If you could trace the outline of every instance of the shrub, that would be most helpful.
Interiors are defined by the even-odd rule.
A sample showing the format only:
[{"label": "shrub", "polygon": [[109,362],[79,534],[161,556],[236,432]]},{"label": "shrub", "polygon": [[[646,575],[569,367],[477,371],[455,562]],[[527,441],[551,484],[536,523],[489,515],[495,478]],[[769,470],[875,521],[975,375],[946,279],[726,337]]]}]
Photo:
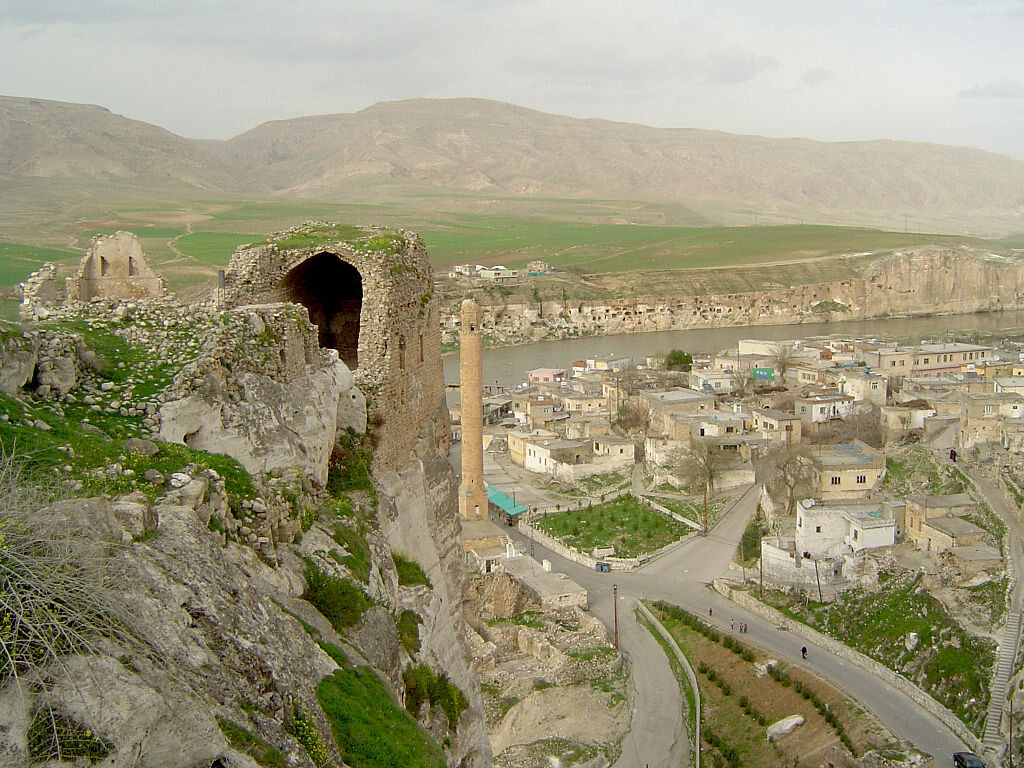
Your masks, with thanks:
[{"label": "shrub", "polygon": [[69,761],[78,758],[88,758],[91,764],[109,755],[111,745],[75,721],[48,707],[44,707],[36,710],[27,733],[27,744],[29,756],[35,761],[54,759]]},{"label": "shrub", "polygon": [[422,585],[431,586],[430,581],[423,569],[418,563],[400,552],[394,552],[392,554],[397,573],[398,579],[400,585]]},{"label": "shrub", "polygon": [[318,609],[338,632],[357,623],[370,604],[364,593],[352,583],[332,575],[323,573],[314,562],[307,560],[305,572],[307,588],[302,597]]},{"label": "shrub", "polygon": [[314,764],[319,767],[327,765],[329,758],[329,754],[323,738],[311,717],[297,704],[290,731],[303,747]]},{"label": "shrub", "polygon": [[422,621],[416,613],[410,610],[405,610],[399,617],[396,625],[402,645],[411,656],[418,652],[420,648],[419,631],[418,627]]},{"label": "shrub", "polygon": [[233,748],[249,755],[259,764],[268,768],[285,768],[287,762],[283,753],[242,727],[228,720],[217,717],[217,723]]},{"label": "shrub", "polygon": [[424,702],[440,706],[448,719],[450,728],[454,730],[462,712],[468,705],[465,695],[442,674],[437,676],[430,667],[421,664],[407,669],[403,676],[406,687],[405,707],[411,714],[416,714]]}]

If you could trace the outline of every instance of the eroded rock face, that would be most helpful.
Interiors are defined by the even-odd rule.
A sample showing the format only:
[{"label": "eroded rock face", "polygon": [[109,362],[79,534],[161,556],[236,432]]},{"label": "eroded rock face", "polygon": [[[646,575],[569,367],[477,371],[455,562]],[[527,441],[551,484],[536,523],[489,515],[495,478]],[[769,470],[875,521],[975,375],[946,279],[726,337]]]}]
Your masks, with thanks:
[{"label": "eroded rock face", "polygon": [[366,430],[365,399],[354,384],[352,375],[333,350],[319,350],[314,329],[301,306],[276,304],[244,307],[225,314],[226,322],[207,339],[197,360],[185,368],[177,378],[171,394],[159,409],[159,438],[198,449],[227,454],[239,461],[251,473],[277,473],[297,467],[322,488],[326,483],[328,463],[337,433],[348,428]]},{"label": "eroded rock face", "polygon": [[[484,307],[481,329],[500,343],[510,344],[581,336],[755,325],[777,325],[1006,310],[1024,305],[1024,266],[1020,262],[962,249],[953,250],[929,247],[880,258],[862,269],[860,277],[791,287],[722,294],[694,288],[691,294],[681,292],[669,298],[641,298],[582,301],[546,300],[540,304],[500,304]],[[456,341],[459,321],[457,302],[450,300],[442,315],[442,341]]]}]

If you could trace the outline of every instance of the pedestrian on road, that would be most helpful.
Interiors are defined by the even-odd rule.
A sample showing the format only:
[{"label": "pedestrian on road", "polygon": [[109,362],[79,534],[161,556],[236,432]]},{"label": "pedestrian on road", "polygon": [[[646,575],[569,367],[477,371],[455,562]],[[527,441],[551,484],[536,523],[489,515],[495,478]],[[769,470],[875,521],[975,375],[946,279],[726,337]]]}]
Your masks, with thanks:
[{"label": "pedestrian on road", "polygon": [[734,631],[735,629],[735,623],[734,619],[730,619],[730,631]]},{"label": "pedestrian on road", "polygon": [[712,615],[713,609],[710,607],[709,606],[708,613],[709,617],[713,616]]},{"label": "pedestrian on road", "polygon": [[807,650],[806,646],[805,646],[801,648],[802,659],[806,659],[807,657]]}]

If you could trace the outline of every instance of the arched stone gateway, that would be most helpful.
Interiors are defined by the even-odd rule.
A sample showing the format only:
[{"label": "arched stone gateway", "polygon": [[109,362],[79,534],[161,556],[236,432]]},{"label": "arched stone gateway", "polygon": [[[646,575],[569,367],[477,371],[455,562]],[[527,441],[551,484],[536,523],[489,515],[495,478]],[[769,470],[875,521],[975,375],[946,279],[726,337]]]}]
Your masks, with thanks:
[{"label": "arched stone gateway", "polygon": [[284,278],[283,285],[287,301],[304,305],[307,309],[311,320],[318,328],[320,346],[337,350],[341,359],[350,369],[355,370],[358,364],[358,346],[363,294],[362,279],[357,269],[334,254],[322,251],[293,268]]},{"label": "arched stone gateway", "polygon": [[379,423],[375,465],[389,468],[401,466],[418,438],[421,425],[430,421],[445,400],[440,354],[440,333],[437,300],[433,293],[432,276],[423,241],[414,233],[374,228],[363,229],[330,223],[313,222],[270,236],[266,242],[238,247],[229,262],[219,303],[225,308],[285,301],[304,305],[317,328],[320,347],[335,350],[352,371],[358,386],[370,397],[372,419]]}]

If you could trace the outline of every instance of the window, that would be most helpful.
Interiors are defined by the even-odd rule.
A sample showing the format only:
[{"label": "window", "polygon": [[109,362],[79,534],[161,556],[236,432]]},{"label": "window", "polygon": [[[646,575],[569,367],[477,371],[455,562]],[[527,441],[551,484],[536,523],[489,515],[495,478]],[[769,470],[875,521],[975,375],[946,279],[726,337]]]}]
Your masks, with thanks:
[{"label": "window", "polygon": [[834,485],[840,485],[841,483],[841,477],[839,476],[832,476],[831,479],[831,484]]},{"label": "window", "polygon": [[856,483],[859,484],[865,484],[866,482],[866,475],[857,475],[856,478]]},{"label": "window", "polygon": [[893,360],[889,362],[891,367],[895,367],[896,366],[896,362],[897,361]]},{"label": "window", "polygon": [[926,358],[923,359],[923,363],[925,364],[929,364],[930,360],[930,359],[926,357]]},{"label": "window", "polygon": [[993,412],[993,406],[991,405],[984,405],[983,408],[983,415],[991,415]]},{"label": "window", "polygon": [[905,360],[900,359],[899,364],[900,366],[904,366],[905,364]]},{"label": "window", "polygon": [[815,533],[821,533],[821,527],[820,525],[815,527]]},{"label": "window", "polygon": [[858,540],[859,536],[859,531],[856,529],[854,529],[853,534],[853,538],[854,540]]}]

